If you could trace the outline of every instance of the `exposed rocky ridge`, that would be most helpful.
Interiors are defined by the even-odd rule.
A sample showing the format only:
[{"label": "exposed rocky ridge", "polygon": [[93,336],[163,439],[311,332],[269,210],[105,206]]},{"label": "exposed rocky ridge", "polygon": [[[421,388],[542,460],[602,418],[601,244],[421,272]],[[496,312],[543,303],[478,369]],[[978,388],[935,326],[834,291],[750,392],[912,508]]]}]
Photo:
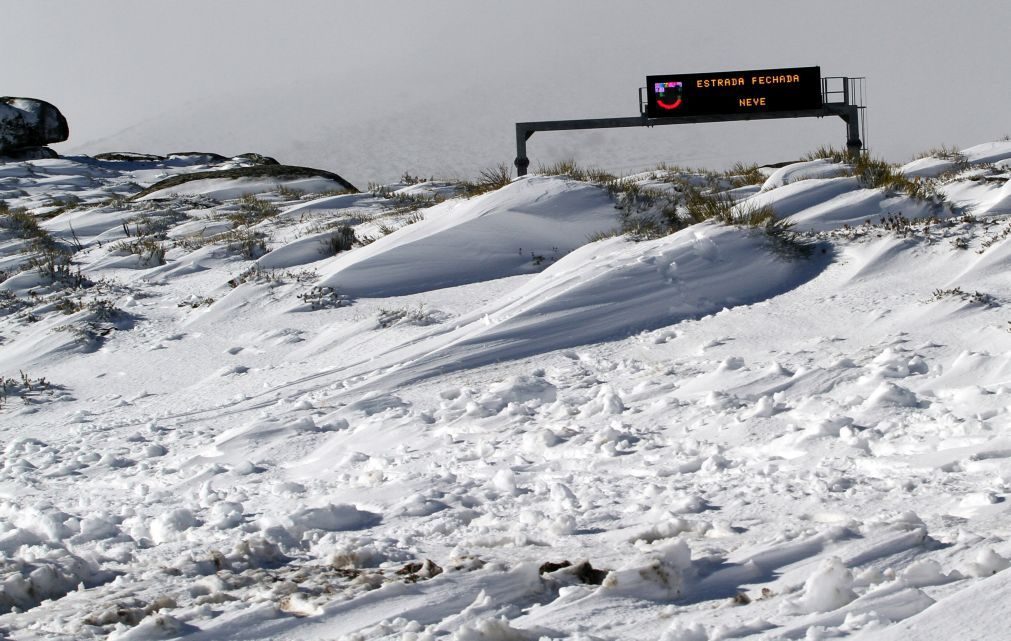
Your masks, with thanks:
[{"label": "exposed rocky ridge", "polygon": [[328,171],[304,167],[275,164],[259,164],[251,166],[189,173],[175,175],[160,181],[133,196],[133,200],[139,199],[164,189],[199,180],[226,178],[280,178],[321,177],[337,182],[350,192],[355,193],[360,192],[357,188],[337,174]]},{"label": "exposed rocky ridge", "polygon": [[[203,156],[217,162],[230,160],[226,157],[213,152],[175,152],[164,155],[130,152],[106,152],[93,155],[96,160],[109,161],[136,162],[159,162],[175,158],[183,158],[197,156]],[[276,165],[280,164],[276,159],[256,153],[245,153],[234,157],[238,159],[243,159],[258,165]]]}]

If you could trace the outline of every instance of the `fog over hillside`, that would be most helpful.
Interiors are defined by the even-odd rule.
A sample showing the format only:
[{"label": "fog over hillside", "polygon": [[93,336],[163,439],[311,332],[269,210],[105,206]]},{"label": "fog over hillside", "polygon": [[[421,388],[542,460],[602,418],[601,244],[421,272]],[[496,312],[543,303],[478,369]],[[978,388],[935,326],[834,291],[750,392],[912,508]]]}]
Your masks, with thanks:
[{"label": "fog over hillside", "polygon": [[[229,154],[256,149],[290,163],[322,165],[359,181],[389,180],[404,171],[440,175],[473,175],[483,166],[513,160],[513,123],[519,120],[636,115],[638,90],[648,74],[820,65],[824,74],[868,76],[870,138],[873,151],[897,163],[922,150],[921,136],[962,147],[1010,133],[996,107],[1011,102],[1005,60],[993,52],[1011,15],[1008,3],[994,0],[968,4],[858,1],[841,8],[796,1],[765,5],[743,2],[710,4],[649,1],[620,4],[600,0],[541,3],[525,0],[476,6],[459,0],[418,3],[387,1],[364,3],[301,2],[288,9],[266,0],[238,2],[131,2],[102,0],[85,4],[16,0],[8,4],[8,41],[13,50],[31,50],[32,56],[6,70],[4,93],[46,98],[64,110],[72,124],[72,138],[57,150],[93,153],[114,150],[174,151],[198,148]],[[722,167],[737,161],[785,161],[823,144],[843,144],[841,121],[713,125],[573,134],[537,134],[529,148],[534,163],[568,157],[614,169],[649,166],[661,161]],[[35,47],[34,34],[43,29],[57,46]],[[973,118],[964,117],[968,105],[981,107]]]},{"label": "fog over hillside", "polygon": [[[448,101],[420,100],[410,107],[379,100],[371,113],[352,114],[354,107],[342,105],[338,99],[323,101],[334,108],[325,120],[317,116],[318,104],[273,94],[254,98],[201,101],[80,146],[78,150],[141,149],[154,153],[210,148],[208,140],[219,153],[236,154],[254,150],[286,162],[336,170],[362,188],[370,181],[392,181],[406,172],[426,177],[473,178],[481,169],[512,161],[515,155],[514,122],[537,118],[533,104],[496,103],[494,94],[481,87],[473,87]],[[572,158],[619,174],[665,162],[720,168],[739,162],[776,162],[798,158],[819,144],[843,145],[846,126],[837,118],[805,121],[719,124],[636,129],[538,133],[528,142],[528,152],[535,166]],[[565,117],[572,114],[564,92],[546,85],[533,93],[537,101],[556,95],[545,117]],[[636,90],[624,99],[625,111],[611,110],[622,115],[638,115]],[[735,136],[735,154],[715,142],[728,135]],[[238,122],[222,128],[217,122],[232,122],[228,114],[241,104]],[[255,123],[271,123],[261,132]]]}]

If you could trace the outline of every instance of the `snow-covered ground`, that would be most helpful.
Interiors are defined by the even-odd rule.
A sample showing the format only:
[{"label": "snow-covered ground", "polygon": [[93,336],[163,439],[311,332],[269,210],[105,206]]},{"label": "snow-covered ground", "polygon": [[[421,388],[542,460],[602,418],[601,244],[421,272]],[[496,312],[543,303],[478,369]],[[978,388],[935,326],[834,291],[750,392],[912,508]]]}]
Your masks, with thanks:
[{"label": "snow-covered ground", "polygon": [[[650,240],[616,235],[632,207],[596,185],[557,176],[531,176],[469,199],[451,182],[402,183],[359,194],[343,193],[327,180],[199,180],[134,201],[129,196],[170,175],[244,165],[193,154],[161,160],[100,161],[81,156],[0,165],[0,378],[0,635],[12,639],[453,639],[458,641],[536,639],[1004,639],[1011,580],[1011,394],[1011,142],[1001,141],[904,166],[906,176],[935,178],[944,202],[866,186],[844,166],[820,159],[769,171],[765,184],[733,189],[740,213],[764,205],[789,222],[808,251],[794,253],[760,228],[705,221]],[[644,188],[674,190],[684,184],[657,170],[629,178]]]}]

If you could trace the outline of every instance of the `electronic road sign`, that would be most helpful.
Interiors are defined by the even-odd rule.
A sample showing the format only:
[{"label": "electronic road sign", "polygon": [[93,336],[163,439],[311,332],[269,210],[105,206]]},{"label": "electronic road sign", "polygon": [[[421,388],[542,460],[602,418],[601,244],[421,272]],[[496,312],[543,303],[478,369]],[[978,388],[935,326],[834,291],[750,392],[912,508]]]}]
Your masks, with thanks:
[{"label": "electronic road sign", "polygon": [[647,97],[646,116],[651,119],[701,116],[798,111],[819,109],[823,106],[820,67],[801,67],[795,68],[756,70],[694,74],[647,75]]}]

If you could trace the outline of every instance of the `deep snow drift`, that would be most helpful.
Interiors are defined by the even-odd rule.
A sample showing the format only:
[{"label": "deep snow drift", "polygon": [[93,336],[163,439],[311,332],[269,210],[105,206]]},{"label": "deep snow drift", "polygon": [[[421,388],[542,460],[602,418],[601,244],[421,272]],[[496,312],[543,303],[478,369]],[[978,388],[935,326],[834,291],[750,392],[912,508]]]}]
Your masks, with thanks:
[{"label": "deep snow drift", "polygon": [[793,225],[790,248],[767,228],[705,221],[666,235],[619,235],[631,217],[658,214],[596,185],[558,176],[532,176],[467,199],[453,183],[433,181],[348,194],[327,181],[210,181],[135,201],[129,196],[172,174],[238,166],[247,161],[196,155],[114,161],[78,157],[0,164],[0,465],[0,630],[10,639],[665,639],[1002,639],[1011,553],[1007,498],[1011,491],[1009,285],[1011,256],[1011,142],[1001,141],[910,163],[898,173],[936,181],[930,198],[893,187],[872,188],[848,166],[822,159],[788,165],[749,185],[658,169],[624,181],[678,198],[689,182],[734,194],[739,215],[762,206]]}]

